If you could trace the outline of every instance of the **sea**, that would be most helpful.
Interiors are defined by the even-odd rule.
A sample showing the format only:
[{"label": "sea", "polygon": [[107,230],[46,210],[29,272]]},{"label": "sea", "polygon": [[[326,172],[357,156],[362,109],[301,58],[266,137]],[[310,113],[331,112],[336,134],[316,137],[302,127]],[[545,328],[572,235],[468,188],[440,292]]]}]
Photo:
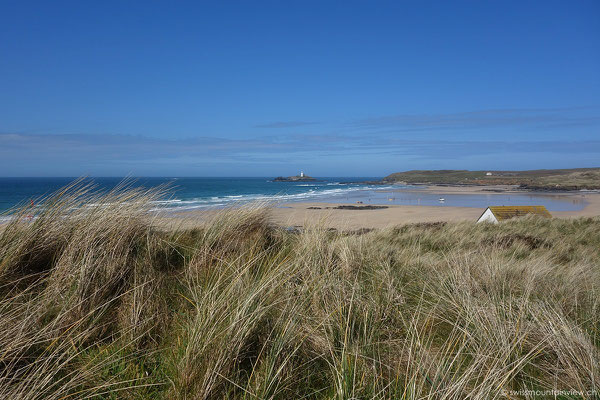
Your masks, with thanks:
[{"label": "sea", "polygon": [[[586,203],[579,198],[546,193],[535,193],[445,194],[427,193],[411,191],[414,187],[403,185],[377,185],[359,182],[377,181],[380,177],[328,177],[309,182],[276,182],[269,178],[205,178],[174,177],[170,178],[127,178],[131,185],[149,188],[168,184],[167,196],[155,202],[156,209],[165,209],[169,211],[184,211],[234,206],[257,201],[268,202],[277,207],[284,207],[287,202],[323,202],[328,203],[404,205],[443,206],[451,206],[484,208],[491,205],[544,205],[549,211],[574,211],[582,209]],[[76,179],[76,178],[0,178],[0,212],[6,217],[14,207],[20,204],[28,204],[32,201],[37,202]],[[123,181],[123,178],[100,177],[87,179],[95,184],[100,192],[110,190]]]}]

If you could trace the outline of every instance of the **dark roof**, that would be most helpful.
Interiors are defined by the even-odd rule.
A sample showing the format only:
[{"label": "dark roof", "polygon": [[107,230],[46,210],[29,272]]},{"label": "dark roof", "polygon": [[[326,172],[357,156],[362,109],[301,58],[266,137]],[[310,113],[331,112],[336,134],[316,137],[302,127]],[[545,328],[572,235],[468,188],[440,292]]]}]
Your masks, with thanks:
[{"label": "dark roof", "polygon": [[542,216],[548,218],[552,217],[548,210],[543,206],[490,206],[489,208],[494,215],[498,221],[505,220],[516,217],[524,216],[530,214]]}]

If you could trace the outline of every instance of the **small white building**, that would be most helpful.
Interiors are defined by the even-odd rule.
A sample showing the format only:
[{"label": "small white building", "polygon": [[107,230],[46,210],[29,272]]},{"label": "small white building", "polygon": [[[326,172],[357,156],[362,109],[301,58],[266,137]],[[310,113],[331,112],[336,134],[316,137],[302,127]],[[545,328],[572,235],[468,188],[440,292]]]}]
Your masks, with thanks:
[{"label": "small white building", "polygon": [[304,173],[302,170],[300,173],[300,177],[304,177]]},{"label": "small white building", "polygon": [[486,176],[492,176],[493,175],[492,172],[488,172],[487,171]]},{"label": "small white building", "polygon": [[498,223],[501,221],[530,214],[542,216],[550,219],[552,216],[544,206],[489,206],[477,220],[477,223],[484,222]]}]

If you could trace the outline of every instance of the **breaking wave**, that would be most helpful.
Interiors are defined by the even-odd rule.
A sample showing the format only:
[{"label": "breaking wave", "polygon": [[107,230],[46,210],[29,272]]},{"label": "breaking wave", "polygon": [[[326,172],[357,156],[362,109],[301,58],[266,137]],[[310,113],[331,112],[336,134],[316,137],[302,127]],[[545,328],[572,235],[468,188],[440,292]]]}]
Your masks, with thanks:
[{"label": "breaking wave", "polygon": [[215,196],[194,198],[190,199],[171,199],[155,201],[156,207],[153,211],[163,210],[170,211],[184,211],[198,209],[225,207],[227,206],[255,202],[281,203],[299,201],[313,201],[334,199],[339,198],[362,191],[389,189],[393,186],[368,186],[364,185],[356,186],[348,186],[341,188],[323,188],[326,186],[345,186],[340,184],[331,184],[321,185],[322,189],[317,189],[316,185],[308,185],[298,185],[312,188],[303,192],[291,194],[286,193],[272,194],[258,194]]}]

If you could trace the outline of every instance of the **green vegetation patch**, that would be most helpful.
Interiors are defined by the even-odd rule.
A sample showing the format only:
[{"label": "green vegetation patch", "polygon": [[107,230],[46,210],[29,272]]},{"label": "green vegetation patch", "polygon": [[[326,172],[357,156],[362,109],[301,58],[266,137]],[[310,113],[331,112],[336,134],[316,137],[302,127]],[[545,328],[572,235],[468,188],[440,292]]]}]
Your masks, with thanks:
[{"label": "green vegetation patch", "polygon": [[437,170],[417,170],[394,173],[387,176],[382,181],[386,183],[393,183],[400,182],[410,184],[438,184],[461,185],[518,185],[524,189],[545,190],[565,190],[600,189],[600,168],[580,168],[575,169],[534,170],[520,171],[499,171]]}]

